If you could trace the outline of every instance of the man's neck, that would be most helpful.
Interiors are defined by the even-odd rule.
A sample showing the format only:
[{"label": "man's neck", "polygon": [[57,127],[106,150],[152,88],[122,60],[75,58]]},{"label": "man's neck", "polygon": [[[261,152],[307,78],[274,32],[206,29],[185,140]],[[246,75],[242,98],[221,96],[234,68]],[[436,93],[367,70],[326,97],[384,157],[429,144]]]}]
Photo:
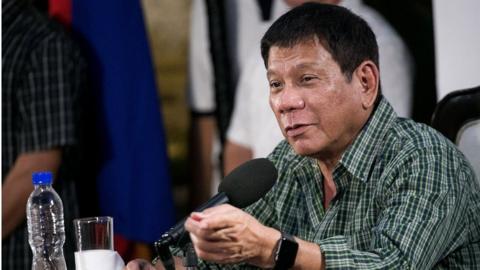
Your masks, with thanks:
[{"label": "man's neck", "polygon": [[323,176],[323,183],[324,199],[323,204],[325,209],[327,209],[332,199],[336,196],[337,190],[333,177],[333,172],[337,163],[338,163],[338,159],[334,162],[325,162],[318,160],[317,159],[317,163]]}]

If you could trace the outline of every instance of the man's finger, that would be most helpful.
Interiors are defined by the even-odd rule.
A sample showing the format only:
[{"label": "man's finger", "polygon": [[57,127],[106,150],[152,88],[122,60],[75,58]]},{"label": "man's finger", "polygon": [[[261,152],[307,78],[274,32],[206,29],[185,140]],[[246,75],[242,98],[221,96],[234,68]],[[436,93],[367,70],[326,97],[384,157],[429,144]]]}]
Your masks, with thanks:
[{"label": "man's finger", "polygon": [[148,261],[141,259],[136,259],[131,261],[126,265],[126,266],[125,270],[155,270],[157,269],[148,262]]}]

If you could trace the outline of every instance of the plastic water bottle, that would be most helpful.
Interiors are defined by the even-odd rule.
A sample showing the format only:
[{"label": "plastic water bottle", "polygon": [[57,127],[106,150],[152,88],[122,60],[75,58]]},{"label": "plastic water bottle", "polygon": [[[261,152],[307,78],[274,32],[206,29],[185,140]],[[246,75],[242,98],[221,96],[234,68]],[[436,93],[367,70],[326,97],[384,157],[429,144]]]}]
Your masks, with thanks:
[{"label": "plastic water bottle", "polygon": [[62,202],[59,196],[52,187],[52,183],[53,177],[51,172],[39,172],[33,174],[32,179],[34,187],[34,191],[30,194],[27,205],[27,219],[29,238],[29,243],[33,253],[32,270],[66,270],[66,265],[63,253],[63,247],[65,240],[65,234],[63,210]]}]

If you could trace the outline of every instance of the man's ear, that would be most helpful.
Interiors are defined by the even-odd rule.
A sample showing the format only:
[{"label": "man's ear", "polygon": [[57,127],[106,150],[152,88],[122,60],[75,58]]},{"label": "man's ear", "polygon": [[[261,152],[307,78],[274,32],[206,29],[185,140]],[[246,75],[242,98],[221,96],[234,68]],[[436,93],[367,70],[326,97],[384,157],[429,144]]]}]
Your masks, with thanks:
[{"label": "man's ear", "polygon": [[368,60],[361,63],[354,72],[354,76],[357,76],[359,82],[360,82],[362,101],[362,106],[367,109],[373,106],[379,91],[379,71],[377,67],[372,61]]}]

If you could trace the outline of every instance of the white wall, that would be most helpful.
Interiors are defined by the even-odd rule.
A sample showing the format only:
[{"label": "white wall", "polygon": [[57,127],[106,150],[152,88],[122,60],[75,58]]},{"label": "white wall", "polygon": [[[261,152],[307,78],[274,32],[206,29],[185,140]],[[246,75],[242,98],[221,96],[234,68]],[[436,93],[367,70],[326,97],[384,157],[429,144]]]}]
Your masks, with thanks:
[{"label": "white wall", "polygon": [[480,0],[432,0],[434,23],[436,72],[437,96],[439,100],[448,93],[454,90],[458,90],[480,85]]}]

